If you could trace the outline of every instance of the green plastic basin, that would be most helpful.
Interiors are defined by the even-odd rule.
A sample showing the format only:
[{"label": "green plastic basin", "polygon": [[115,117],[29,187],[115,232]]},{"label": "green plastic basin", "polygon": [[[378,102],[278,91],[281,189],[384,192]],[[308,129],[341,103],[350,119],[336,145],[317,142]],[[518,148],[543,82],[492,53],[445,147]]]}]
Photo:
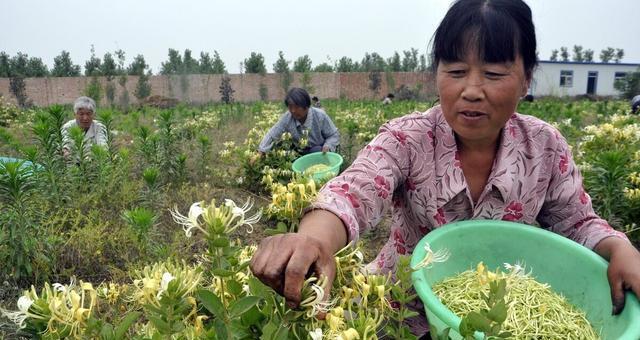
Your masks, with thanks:
[{"label": "green plastic basin", "polygon": [[[608,263],[593,251],[555,233],[533,226],[503,221],[474,220],[452,223],[430,232],[417,245],[411,259],[412,266],[421,261],[425,254],[424,245],[428,242],[434,252],[445,247],[451,254],[448,260],[414,272],[412,276],[413,283],[418,295],[424,304],[429,323],[433,325],[440,331],[447,327],[451,328],[452,339],[460,339],[458,328],[461,319],[443,305],[431,289],[431,285],[466,270],[475,269],[477,264],[482,260],[489,270],[494,270],[506,263],[522,262],[539,282],[548,283],[554,291],[563,295],[573,304],[586,313],[587,318],[595,329],[599,331],[602,339],[631,340],[640,339],[640,304],[633,293],[626,293],[626,304],[622,314],[615,316],[611,315],[612,306],[609,285],[606,272]],[[476,339],[482,339],[483,333],[476,332]],[[562,338],[563,334],[558,334],[558,338]]]},{"label": "green plastic basin", "polygon": [[339,173],[343,160],[342,156],[339,154],[331,152],[321,153],[323,152],[315,152],[303,156],[295,160],[292,164],[292,170],[299,174],[304,174],[305,170],[312,166],[320,164],[324,164],[328,166],[327,170],[317,171],[312,174],[312,178],[316,181],[323,182],[334,177]]},{"label": "green plastic basin", "polygon": [[15,163],[22,162],[21,169],[24,168],[30,168],[26,171],[30,173],[32,173],[35,169],[35,171],[39,171],[43,169],[43,166],[39,164],[35,164],[30,161],[25,160],[11,157],[0,156],[0,162],[3,163]]}]

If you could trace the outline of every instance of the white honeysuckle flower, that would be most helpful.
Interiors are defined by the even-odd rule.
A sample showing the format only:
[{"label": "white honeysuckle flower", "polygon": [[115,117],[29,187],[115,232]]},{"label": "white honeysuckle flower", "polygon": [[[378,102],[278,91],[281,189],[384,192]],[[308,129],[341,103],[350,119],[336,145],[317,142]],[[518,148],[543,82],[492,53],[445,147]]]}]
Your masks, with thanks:
[{"label": "white honeysuckle flower", "polygon": [[169,283],[176,278],[169,272],[164,272],[162,276],[161,282],[160,285],[160,290],[158,291],[157,298],[160,299],[162,295],[168,288]]},{"label": "white honeysuckle flower", "polygon": [[446,249],[440,249],[434,253],[431,248],[429,243],[425,243],[424,249],[426,253],[423,259],[411,269],[416,270],[423,268],[428,268],[434,263],[445,262],[450,256],[450,252]]},{"label": "white honeysuckle flower", "polygon": [[53,291],[64,292],[66,291],[66,287],[62,284],[58,283],[53,283],[52,286],[52,288],[55,290]]},{"label": "white honeysuckle flower", "polygon": [[187,237],[191,237],[193,227],[198,229],[208,236],[208,232],[201,227],[198,219],[205,210],[200,206],[202,202],[197,202],[192,204],[187,217],[179,213],[176,206],[173,211],[172,209],[170,212],[175,222],[182,225],[184,231]]},{"label": "white honeysuckle flower", "polygon": [[34,302],[33,300],[26,296],[21,296],[18,300],[17,304],[20,311],[21,312],[26,314],[28,311],[30,307]]},{"label": "white honeysuckle flower", "polygon": [[[231,209],[232,216],[229,222],[234,224],[229,226],[232,230],[240,226],[245,225],[247,226],[247,233],[253,233],[253,224],[257,223],[260,219],[262,215],[262,211],[259,211],[251,217],[245,217],[248,212],[253,208],[253,201],[250,199],[246,201],[242,207],[238,207],[235,202],[229,199],[225,199],[225,206]],[[232,222],[235,220],[235,223]]]},{"label": "white honeysuckle flower", "polygon": [[317,328],[314,330],[309,332],[309,336],[310,336],[312,340],[322,340],[323,338],[322,329],[318,328]]}]

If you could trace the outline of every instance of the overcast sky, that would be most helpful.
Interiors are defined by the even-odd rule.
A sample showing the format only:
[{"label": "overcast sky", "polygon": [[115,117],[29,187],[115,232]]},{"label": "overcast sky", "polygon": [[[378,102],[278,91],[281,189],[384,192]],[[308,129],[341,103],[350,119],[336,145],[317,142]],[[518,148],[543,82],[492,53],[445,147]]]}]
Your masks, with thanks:
[{"label": "overcast sky", "polygon": [[[307,53],[315,65],[345,56],[360,61],[366,52],[376,52],[388,59],[394,52],[416,47],[424,54],[430,38],[450,4],[451,0],[329,0],[317,1],[271,0],[181,1],[159,0],[68,0],[0,0],[0,50],[13,56],[19,51],[42,59],[50,67],[61,50],[69,51],[74,62],[82,66],[89,57],[92,43],[100,59],[106,53],[121,49],[126,52],[128,64],[136,54],[143,54],[155,74],[159,71],[161,62],[167,60],[167,49],[191,49],[194,57],[198,58],[200,51],[219,52],[230,73],[239,73],[241,61],[249,56],[252,51],[263,53],[269,73],[281,49],[289,61]],[[541,59],[548,60],[552,49],[577,45],[594,50],[594,60],[599,61],[599,52],[606,47],[623,48],[626,54],[621,62],[640,63],[640,0],[527,0],[532,9],[538,37],[538,47]]]}]

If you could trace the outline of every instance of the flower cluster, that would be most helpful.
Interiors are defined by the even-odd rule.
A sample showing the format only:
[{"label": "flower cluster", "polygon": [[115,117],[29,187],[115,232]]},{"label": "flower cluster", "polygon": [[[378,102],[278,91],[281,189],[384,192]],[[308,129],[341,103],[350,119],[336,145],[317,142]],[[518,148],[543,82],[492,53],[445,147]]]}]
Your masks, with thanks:
[{"label": "flower cluster", "polygon": [[55,283],[51,286],[46,282],[39,295],[33,285],[29,291],[25,291],[18,301],[18,311],[12,312],[2,310],[3,314],[22,328],[26,328],[48,338],[80,338],[96,306],[97,294],[91,283],[80,281],[80,285],[75,285],[73,279],[69,285]]}]

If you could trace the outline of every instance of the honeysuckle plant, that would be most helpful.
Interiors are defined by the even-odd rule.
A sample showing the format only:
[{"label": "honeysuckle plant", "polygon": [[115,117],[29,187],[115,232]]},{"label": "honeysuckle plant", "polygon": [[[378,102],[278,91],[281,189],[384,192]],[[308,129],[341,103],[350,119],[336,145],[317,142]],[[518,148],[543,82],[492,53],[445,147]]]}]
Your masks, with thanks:
[{"label": "honeysuckle plant", "polygon": [[270,173],[266,173],[263,179],[264,184],[270,188],[272,200],[267,208],[266,213],[269,217],[277,222],[276,228],[272,230],[267,230],[267,234],[274,234],[286,232],[294,232],[296,231],[304,211],[317,196],[317,191],[316,182],[311,178],[298,175],[293,177],[292,181],[286,184],[286,185],[273,180]]}]

